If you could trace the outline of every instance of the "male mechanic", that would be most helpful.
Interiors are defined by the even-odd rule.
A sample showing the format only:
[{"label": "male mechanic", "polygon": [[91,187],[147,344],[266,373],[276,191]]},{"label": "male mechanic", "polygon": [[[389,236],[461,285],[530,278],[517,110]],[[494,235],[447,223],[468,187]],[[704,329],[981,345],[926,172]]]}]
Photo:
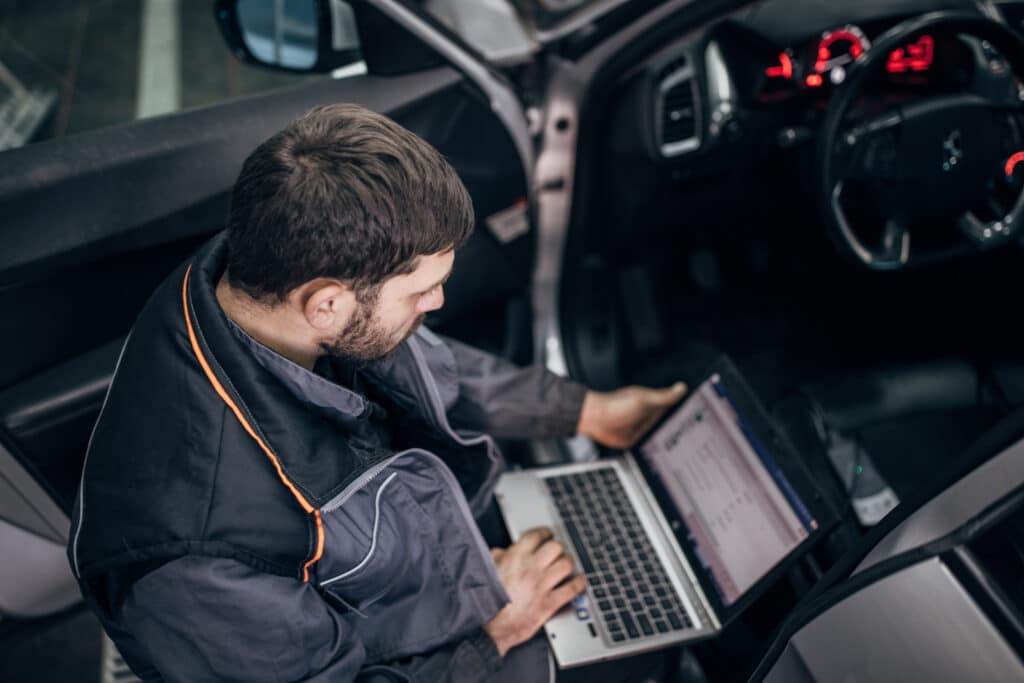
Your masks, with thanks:
[{"label": "male mechanic", "polygon": [[612,447],[628,445],[683,393],[681,387],[659,391],[634,387],[598,394],[537,367],[521,369],[458,342],[440,339],[421,325],[425,314],[441,307],[456,253],[475,225],[470,197],[452,168],[434,148],[388,119],[356,106],[338,105],[316,108],[259,146],[246,160],[234,188],[227,228],[172,274],[151,297],[131,331],[90,445],[73,521],[69,556],[84,595],[134,671],[145,680],[215,681],[485,680],[547,681],[550,661],[542,638],[534,638],[543,623],[582,590],[585,582],[548,530],[534,530],[505,549],[488,549],[477,522],[493,506],[492,489],[504,465],[491,436],[525,438],[567,436],[578,431]]}]

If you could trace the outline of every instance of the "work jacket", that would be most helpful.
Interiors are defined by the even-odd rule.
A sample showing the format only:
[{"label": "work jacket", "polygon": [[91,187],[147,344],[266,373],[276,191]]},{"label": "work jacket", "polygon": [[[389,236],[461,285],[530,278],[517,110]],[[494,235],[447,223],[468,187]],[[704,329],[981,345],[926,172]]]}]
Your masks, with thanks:
[{"label": "work jacket", "polygon": [[[493,487],[505,464],[491,435],[526,438],[562,436],[573,432],[585,390],[538,367],[521,368],[421,328],[386,357],[360,370],[362,392],[353,391],[287,360],[251,338],[225,316],[214,295],[226,259],[224,236],[217,236],[156,290],[130,332],[89,446],[73,517],[69,558],[84,595],[132,668],[145,680],[343,681],[376,677],[399,680],[483,679],[511,668],[521,680],[547,680],[551,663],[542,642],[510,651],[503,662],[481,628],[509,601],[475,519],[491,504]],[[366,422],[383,407],[390,439],[373,439]]]}]

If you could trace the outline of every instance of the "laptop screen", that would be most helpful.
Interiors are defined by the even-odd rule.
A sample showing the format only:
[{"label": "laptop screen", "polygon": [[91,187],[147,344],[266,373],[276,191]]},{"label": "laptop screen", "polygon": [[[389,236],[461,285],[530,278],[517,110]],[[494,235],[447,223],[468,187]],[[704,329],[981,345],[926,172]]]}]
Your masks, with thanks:
[{"label": "laptop screen", "polygon": [[642,443],[639,452],[650,473],[657,479],[676,511],[686,530],[686,538],[726,607],[733,604],[817,529],[818,524],[769,451],[736,410],[718,373],[713,375]]}]

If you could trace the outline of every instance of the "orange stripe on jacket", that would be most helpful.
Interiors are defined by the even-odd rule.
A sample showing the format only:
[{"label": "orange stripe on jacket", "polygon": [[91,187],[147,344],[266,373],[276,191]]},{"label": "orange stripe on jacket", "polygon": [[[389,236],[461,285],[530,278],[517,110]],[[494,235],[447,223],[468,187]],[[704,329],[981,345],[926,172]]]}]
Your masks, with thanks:
[{"label": "orange stripe on jacket", "polygon": [[309,581],[309,568],[321,558],[324,544],[324,537],[321,513],[311,505],[286,476],[278,459],[268,446],[260,437],[245,418],[240,409],[227,393],[211,369],[200,348],[190,319],[187,294],[188,281],[191,269],[191,263],[185,273],[182,291],[184,314],[191,346],[198,361],[215,391],[232,411],[245,431],[252,437],[271,461],[279,478],[293,495],[307,514],[313,513],[316,523],[317,545],[315,554],[303,567],[303,581]]}]

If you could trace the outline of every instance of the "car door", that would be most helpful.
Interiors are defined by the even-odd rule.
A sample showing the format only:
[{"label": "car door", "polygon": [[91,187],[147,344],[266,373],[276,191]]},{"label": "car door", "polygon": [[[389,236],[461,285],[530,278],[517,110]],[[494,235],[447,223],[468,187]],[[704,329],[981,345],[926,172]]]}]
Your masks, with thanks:
[{"label": "car door", "polygon": [[[535,251],[528,209],[531,154],[524,116],[511,86],[479,56],[413,8],[388,0],[352,3],[366,72],[348,76],[299,79],[294,87],[0,152],[0,412],[0,618],[31,618],[56,613],[79,600],[63,553],[84,453],[124,340],[149,293],[179,263],[224,225],[231,187],[245,157],[260,142],[315,105],[337,102],[354,102],[390,116],[437,147],[454,165],[472,196],[478,224],[446,288],[447,306],[429,321],[436,329],[525,362],[530,352],[528,289]],[[343,3],[310,2],[327,32]],[[216,14],[230,43],[233,3],[220,2]],[[324,58],[312,66],[329,73],[339,65]]]}]

